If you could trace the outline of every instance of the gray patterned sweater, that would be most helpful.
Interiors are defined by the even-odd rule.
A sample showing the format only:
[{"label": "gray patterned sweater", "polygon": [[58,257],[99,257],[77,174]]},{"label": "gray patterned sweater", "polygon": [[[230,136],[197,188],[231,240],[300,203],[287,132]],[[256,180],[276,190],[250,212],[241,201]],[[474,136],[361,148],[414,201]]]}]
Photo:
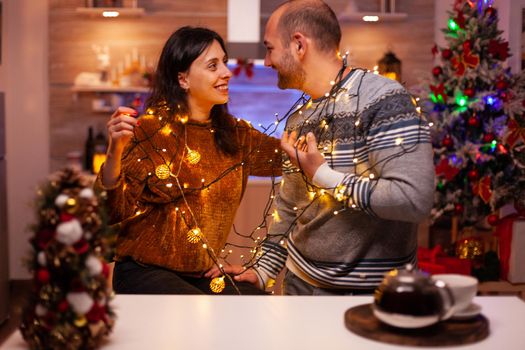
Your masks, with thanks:
[{"label": "gray patterned sweater", "polygon": [[402,267],[407,263],[416,264],[417,224],[428,216],[433,202],[434,170],[428,124],[418,112],[412,98],[401,85],[392,80],[360,70],[354,70],[344,78],[335,97],[310,101],[289,117],[286,127],[288,131],[297,130],[300,136],[313,131],[318,142],[318,147],[327,161],[316,173],[311,182],[292,164],[285,153],[283,161],[283,178],[276,201],[276,211],[266,239],[262,245],[262,256],[255,267],[262,285],[275,278],[285,265],[295,274],[312,285],[326,288],[365,289],[377,287],[388,270]]}]

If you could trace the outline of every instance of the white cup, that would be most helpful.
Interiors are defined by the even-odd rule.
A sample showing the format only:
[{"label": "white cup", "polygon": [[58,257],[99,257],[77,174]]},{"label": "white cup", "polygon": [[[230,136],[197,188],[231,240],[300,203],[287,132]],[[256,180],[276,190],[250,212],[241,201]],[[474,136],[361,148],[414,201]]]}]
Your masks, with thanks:
[{"label": "white cup", "polygon": [[478,280],[471,276],[462,275],[458,274],[436,274],[431,277],[435,280],[439,280],[445,282],[445,283],[451,291],[454,298],[454,302],[452,314],[453,315],[462,311],[466,309],[471,303],[477,292]]}]

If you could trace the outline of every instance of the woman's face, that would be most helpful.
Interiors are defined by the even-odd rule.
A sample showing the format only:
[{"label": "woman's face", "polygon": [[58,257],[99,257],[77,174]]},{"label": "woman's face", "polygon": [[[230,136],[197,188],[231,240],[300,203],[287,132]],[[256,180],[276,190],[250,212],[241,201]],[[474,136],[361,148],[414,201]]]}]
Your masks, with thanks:
[{"label": "woman's face", "polygon": [[208,115],[212,107],[217,104],[224,104],[228,102],[228,82],[232,75],[231,71],[226,67],[227,59],[225,52],[217,41],[213,41],[191,65],[188,71],[179,75],[179,82],[182,88],[186,89],[188,94],[188,102],[191,116],[198,117]]}]

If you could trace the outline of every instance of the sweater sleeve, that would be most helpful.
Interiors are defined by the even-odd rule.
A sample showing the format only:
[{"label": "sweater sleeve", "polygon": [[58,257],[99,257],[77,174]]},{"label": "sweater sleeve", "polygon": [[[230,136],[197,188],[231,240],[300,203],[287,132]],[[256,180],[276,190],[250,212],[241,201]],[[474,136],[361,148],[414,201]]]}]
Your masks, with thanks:
[{"label": "sweater sleeve", "polygon": [[248,132],[249,136],[247,148],[247,153],[245,157],[249,163],[249,174],[253,176],[281,176],[281,160],[282,160],[280,144],[280,140],[276,138],[267,135],[257,130],[250,126],[246,126],[249,128]]},{"label": "sweater sleeve", "polygon": [[319,168],[314,176],[313,181],[317,186],[325,188],[338,200],[344,202],[349,207],[384,219],[414,222],[420,222],[429,215],[433,202],[434,180],[434,167],[428,125],[416,110],[408,94],[399,93],[384,98],[376,102],[367,124],[365,156],[356,156],[357,166],[361,171],[345,173],[332,169],[326,164]]},{"label": "sweater sleeve", "polygon": [[[269,282],[275,279],[284,267],[288,256],[287,245],[287,238],[295,226],[297,218],[297,212],[294,208],[296,204],[295,197],[297,193],[293,179],[290,172],[283,172],[281,183],[275,199],[275,209],[274,209],[266,238],[261,244],[262,256],[257,262],[254,267],[258,273],[260,281],[264,286],[269,286]],[[285,162],[289,163],[289,159]]]},{"label": "sweater sleeve", "polygon": [[137,211],[137,201],[143,192],[146,174],[145,168],[136,160],[141,158],[141,151],[135,144],[131,143],[126,149],[122,157],[122,170],[119,178],[116,184],[109,188],[104,186],[102,179],[103,169],[99,172],[94,186],[96,190],[106,192],[107,198],[106,202],[110,224],[115,224],[123,221],[135,215]]}]

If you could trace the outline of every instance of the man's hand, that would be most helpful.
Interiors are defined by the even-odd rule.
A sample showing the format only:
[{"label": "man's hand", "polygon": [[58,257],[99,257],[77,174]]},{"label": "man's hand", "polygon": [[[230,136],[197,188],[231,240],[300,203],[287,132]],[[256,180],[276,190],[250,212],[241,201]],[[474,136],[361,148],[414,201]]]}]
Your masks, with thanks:
[{"label": "man's hand", "polygon": [[281,140],[281,147],[288,155],[291,161],[294,165],[302,170],[309,179],[312,179],[318,169],[325,161],[323,155],[318,151],[315,136],[310,131],[306,136],[306,141],[304,135],[297,140],[297,134],[294,130],[290,135],[285,131]]},{"label": "man's hand", "polygon": [[[225,273],[234,275],[234,280],[240,282],[248,282],[256,285],[259,289],[263,289],[263,287],[259,285],[259,280],[255,271],[251,268],[245,270],[244,266],[238,265],[229,265],[221,267]],[[206,272],[204,276],[208,278],[214,278],[223,275],[223,273],[215,264],[211,269]]]}]

